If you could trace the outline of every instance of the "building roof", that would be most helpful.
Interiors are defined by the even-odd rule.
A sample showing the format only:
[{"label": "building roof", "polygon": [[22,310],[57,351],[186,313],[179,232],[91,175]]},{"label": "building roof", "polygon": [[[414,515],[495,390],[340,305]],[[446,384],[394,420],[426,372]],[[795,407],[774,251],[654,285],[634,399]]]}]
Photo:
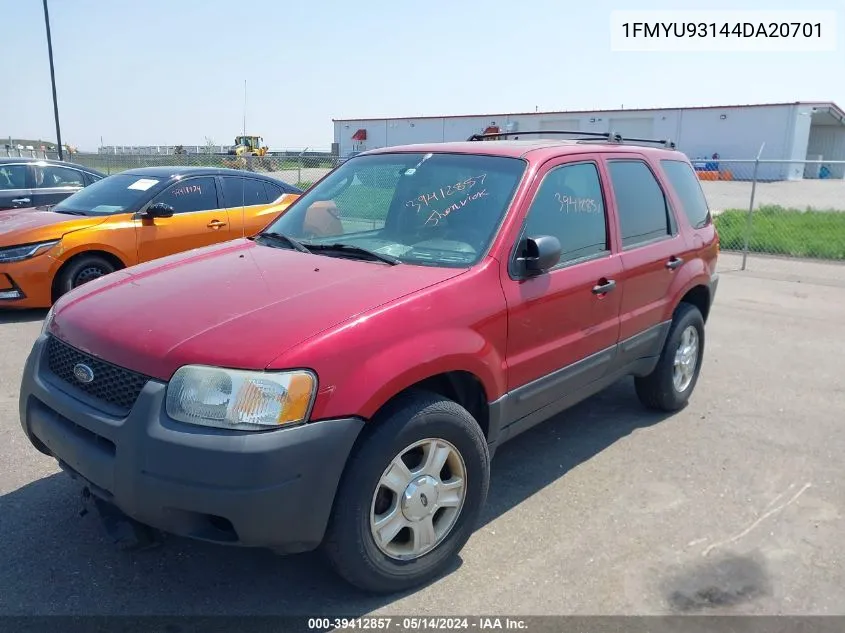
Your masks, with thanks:
[{"label": "building roof", "polygon": [[475,118],[479,117],[492,118],[538,115],[559,115],[592,114],[624,112],[654,112],[680,110],[691,110],[770,107],[801,105],[829,107],[835,110],[841,116],[845,119],[845,111],[832,101],[798,101],[794,102],[703,106],[692,106],[645,108],[619,109],[571,110],[533,112],[490,113],[426,116],[378,117],[332,119],[334,123],[380,121],[410,120]]}]

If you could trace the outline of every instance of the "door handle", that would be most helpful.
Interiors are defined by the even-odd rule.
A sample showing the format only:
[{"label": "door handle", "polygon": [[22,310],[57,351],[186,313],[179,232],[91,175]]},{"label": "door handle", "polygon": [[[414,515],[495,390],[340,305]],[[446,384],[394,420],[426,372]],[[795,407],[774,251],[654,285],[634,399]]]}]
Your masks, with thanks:
[{"label": "door handle", "polygon": [[27,204],[31,202],[31,198],[18,198],[16,199],[12,199],[12,202],[16,204],[23,203],[23,204]]},{"label": "door handle", "polygon": [[603,295],[615,289],[616,285],[615,280],[602,279],[599,283],[592,288],[592,293],[598,295]]},{"label": "door handle", "polygon": [[676,269],[682,265],[684,261],[683,259],[675,256],[673,256],[666,262],[665,267],[668,269],[672,270]]},{"label": "door handle", "polygon": [[221,227],[226,226],[226,223],[221,221],[215,220],[213,220],[207,224],[207,227],[210,228],[216,229]]}]

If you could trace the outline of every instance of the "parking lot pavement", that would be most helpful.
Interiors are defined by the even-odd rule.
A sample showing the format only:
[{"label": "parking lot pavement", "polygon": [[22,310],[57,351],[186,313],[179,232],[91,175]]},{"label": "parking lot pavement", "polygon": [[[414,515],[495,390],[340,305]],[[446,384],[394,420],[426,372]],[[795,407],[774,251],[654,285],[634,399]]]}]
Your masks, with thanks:
[{"label": "parking lot pavement", "polygon": [[505,445],[495,458],[488,510],[453,571],[438,582],[407,595],[382,598],[365,597],[336,580],[313,553],[284,559],[268,553],[199,544],[175,538],[148,552],[129,554],[113,549],[93,515],[79,517],[79,489],[27,443],[19,428],[16,399],[20,371],[44,313],[0,316],[0,613],[245,614],[583,614],[726,613],[845,614],[845,485],[841,476],[845,437],[845,381],[843,377],[845,293],[845,267],[751,257],[748,270],[740,272],[736,256],[722,255],[722,281],[708,327],[705,364],[690,406],[669,418],[643,412],[628,380]]}]

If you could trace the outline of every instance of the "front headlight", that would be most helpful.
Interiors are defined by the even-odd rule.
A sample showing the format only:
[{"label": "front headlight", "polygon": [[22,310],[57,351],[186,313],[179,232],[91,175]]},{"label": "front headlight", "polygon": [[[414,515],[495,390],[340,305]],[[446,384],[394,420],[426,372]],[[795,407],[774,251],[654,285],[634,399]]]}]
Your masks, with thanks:
[{"label": "front headlight", "polygon": [[60,242],[60,239],[24,245],[0,248],[0,263],[10,263],[28,259],[48,250]]},{"label": "front headlight", "polygon": [[236,370],[204,366],[184,366],[176,371],[167,388],[166,401],[166,413],[175,420],[193,424],[235,430],[265,430],[306,421],[316,394],[317,380],[314,374],[304,370],[285,372],[260,372]]}]

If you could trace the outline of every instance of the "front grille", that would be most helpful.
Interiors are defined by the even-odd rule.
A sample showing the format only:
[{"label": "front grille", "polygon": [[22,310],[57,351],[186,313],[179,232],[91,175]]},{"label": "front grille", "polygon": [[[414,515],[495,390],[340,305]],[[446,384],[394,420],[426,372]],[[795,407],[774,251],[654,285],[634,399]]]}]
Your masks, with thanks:
[{"label": "front grille", "polygon": [[[51,336],[48,342],[47,356],[50,371],[62,380],[91,396],[128,412],[134,404],[141,391],[150,378],[95,358],[76,349]],[[75,376],[74,368],[79,364],[84,364],[93,372],[93,380],[88,383],[79,381]]]}]

